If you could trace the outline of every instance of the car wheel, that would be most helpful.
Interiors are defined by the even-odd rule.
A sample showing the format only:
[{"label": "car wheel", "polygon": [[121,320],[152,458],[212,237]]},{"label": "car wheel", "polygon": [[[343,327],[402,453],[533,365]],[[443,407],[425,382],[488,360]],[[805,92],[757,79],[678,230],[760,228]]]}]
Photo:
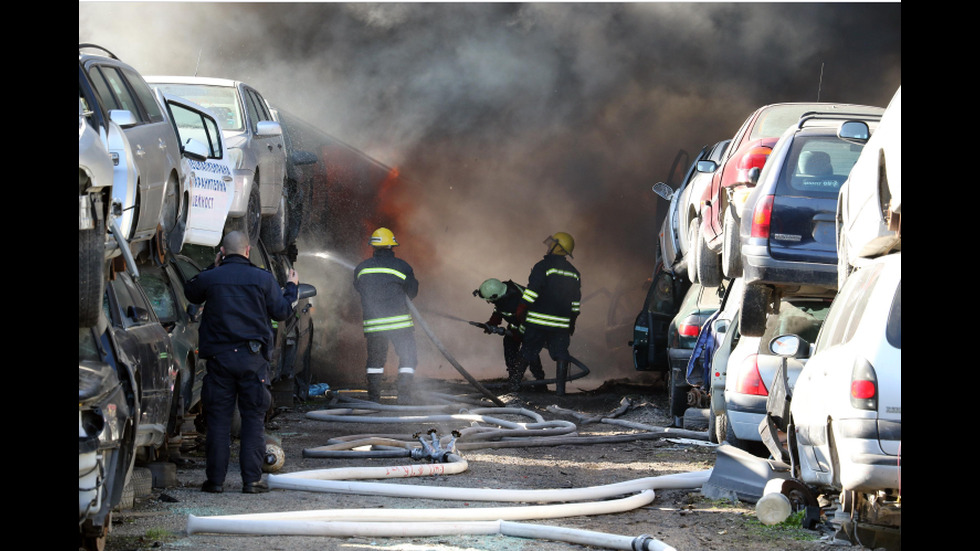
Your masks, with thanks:
[{"label": "car wheel", "polygon": [[279,205],[277,211],[274,215],[264,219],[261,227],[261,238],[266,247],[269,252],[274,254],[282,251],[286,248],[286,243],[288,223],[287,218],[288,208],[285,193],[280,196]]},{"label": "car wheel", "polygon": [[87,230],[79,230],[79,258],[78,262],[79,278],[79,327],[90,327],[96,325],[102,308],[105,279],[105,267],[104,250],[106,233],[105,226],[97,222],[95,228]]},{"label": "car wheel", "polygon": [[697,241],[697,265],[698,277],[702,286],[708,288],[715,288],[721,285],[722,279],[722,274],[720,262],[720,256],[709,249],[702,234]]},{"label": "car wheel", "polygon": [[237,229],[243,232],[248,236],[249,242],[253,244],[258,242],[262,223],[260,196],[258,186],[257,176],[252,184],[245,215],[239,219]]},{"label": "car wheel", "polygon": [[679,427],[683,427],[683,417],[687,407],[687,385],[683,376],[681,368],[672,368],[670,370],[670,375],[668,383],[668,395],[669,409],[675,426]]},{"label": "car wheel", "polygon": [[773,298],[773,289],[765,285],[746,285],[739,314],[739,330],[742,336],[761,337],[765,330],[767,318]]},{"label": "car wheel", "polygon": [[[726,440],[726,436],[728,429],[728,421],[726,412],[723,412],[714,416],[713,431],[713,442],[720,444]],[[711,431],[709,431],[709,437],[711,437]]]},{"label": "car wheel", "polygon": [[186,226],[187,210],[184,206],[179,189],[178,182],[173,178],[169,178],[166,187],[160,221],[167,250],[173,254],[179,253],[182,248]]},{"label": "car wheel", "polygon": [[722,263],[722,271],[726,277],[731,278],[741,277],[742,273],[742,262],[740,249],[739,225],[731,208],[725,210],[723,233],[723,244],[721,257]]},{"label": "car wheel", "polygon": [[692,284],[699,282],[698,273],[698,262],[697,258],[699,238],[699,219],[695,218],[691,220],[688,231],[689,241],[689,248],[687,254],[687,275]]}]

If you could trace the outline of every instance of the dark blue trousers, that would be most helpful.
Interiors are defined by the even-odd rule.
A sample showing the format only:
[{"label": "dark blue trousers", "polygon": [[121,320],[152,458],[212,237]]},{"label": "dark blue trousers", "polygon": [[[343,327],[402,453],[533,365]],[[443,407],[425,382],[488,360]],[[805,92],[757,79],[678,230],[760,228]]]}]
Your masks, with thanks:
[{"label": "dark blue trousers", "polygon": [[232,417],[236,403],[241,417],[240,452],[240,467],[243,484],[260,481],[262,472],[262,462],[265,451],[264,430],[265,416],[271,404],[271,395],[268,389],[268,363],[261,353],[251,353],[247,345],[219,354],[207,360],[207,372],[204,378],[202,390],[202,402],[204,418],[207,425],[206,442],[206,474],[209,481],[216,484],[224,484],[230,458]]}]

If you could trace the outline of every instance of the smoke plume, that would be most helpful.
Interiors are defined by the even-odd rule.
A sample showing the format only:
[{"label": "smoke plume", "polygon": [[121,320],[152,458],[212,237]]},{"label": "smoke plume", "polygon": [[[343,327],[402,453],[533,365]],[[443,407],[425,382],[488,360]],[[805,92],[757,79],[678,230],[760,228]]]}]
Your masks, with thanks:
[{"label": "smoke plume", "polygon": [[[145,75],[193,75],[231,78],[251,83],[275,106],[366,154],[398,175],[393,186],[348,191],[332,208],[336,215],[331,234],[304,240],[303,252],[340,251],[358,261],[373,225],[391,226],[401,244],[395,252],[414,266],[422,287],[415,304],[463,364],[478,378],[505,376],[499,339],[437,313],[484,322],[491,310],[470,292],[489,276],[525,283],[532,265],[545,253],[544,238],[562,230],[576,239],[573,263],[582,273],[584,304],[571,351],[600,379],[635,376],[626,342],[643,297],[643,283],[653,270],[663,209],[649,187],[664,179],[679,149],[694,155],[701,147],[732,136],[746,116],[761,105],[783,101],[833,101],[885,106],[901,82],[901,3],[702,3],[162,3],[84,2],[79,3],[79,41],[101,44]],[[317,284],[318,330],[360,351],[359,310],[346,268],[325,268],[323,260],[302,256],[298,264],[301,279]],[[362,359],[332,348],[320,378],[329,381],[329,371],[363,374]],[[421,376],[455,377],[446,360],[426,348],[420,332]]]}]

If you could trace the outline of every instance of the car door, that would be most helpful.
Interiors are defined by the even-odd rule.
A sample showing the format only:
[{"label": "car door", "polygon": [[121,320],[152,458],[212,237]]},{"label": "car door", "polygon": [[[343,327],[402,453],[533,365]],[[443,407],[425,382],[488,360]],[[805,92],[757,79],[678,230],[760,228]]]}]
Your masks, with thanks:
[{"label": "car door", "polygon": [[172,399],[177,372],[173,359],[173,349],[170,336],[160,323],[149,300],[137,282],[127,272],[119,273],[107,283],[105,306],[113,328],[114,335],[124,349],[134,357],[139,367],[140,401],[140,410],[138,436],[138,445],[157,447],[164,445],[167,426],[170,419]]},{"label": "car door", "polygon": [[182,190],[188,196],[186,224],[182,243],[213,246],[219,245],[234,196],[232,168],[224,154],[223,137],[216,119],[202,107],[182,98],[164,93],[163,97],[169,117],[182,147],[186,147],[190,139],[201,145],[207,150],[207,159],[186,158],[187,170],[182,176]]},{"label": "car door", "polygon": [[[276,205],[278,205],[278,196],[282,193],[281,189],[285,178],[286,167],[284,139],[281,134],[275,135],[258,135],[258,123],[262,121],[276,121],[265,99],[255,89],[242,85],[242,92],[250,126],[249,132],[256,143],[254,150],[258,158],[258,165],[261,169],[259,175],[261,187],[275,191]],[[265,201],[270,200],[263,196],[263,207],[270,206]]]}]

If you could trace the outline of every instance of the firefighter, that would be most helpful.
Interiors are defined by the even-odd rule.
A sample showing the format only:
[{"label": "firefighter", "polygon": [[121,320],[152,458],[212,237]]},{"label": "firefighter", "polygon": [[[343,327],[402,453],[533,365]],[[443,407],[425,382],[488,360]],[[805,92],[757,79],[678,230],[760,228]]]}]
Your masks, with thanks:
[{"label": "firefighter", "polygon": [[[498,327],[506,320],[507,326],[503,339],[504,358],[509,380],[518,369],[521,364],[521,354],[520,350],[523,339],[523,328],[515,319],[517,308],[521,304],[524,288],[511,280],[503,282],[498,279],[492,278],[484,281],[477,290],[473,291],[473,296],[478,296],[494,306],[494,310],[489,320],[484,325],[486,334],[491,332],[490,327]],[[536,354],[529,364],[530,370],[536,380],[543,380],[545,376],[540,360],[540,356]],[[537,391],[545,390],[544,384],[536,384],[531,387]]]},{"label": "firefighter", "polygon": [[282,290],[272,273],[251,264],[249,259],[251,247],[244,232],[233,231],[224,236],[214,264],[187,282],[184,291],[189,302],[205,305],[199,332],[200,344],[199,353],[208,363],[201,393],[202,410],[207,427],[206,444],[206,480],[202,487],[205,492],[222,493],[230,457],[232,415],[236,404],[241,416],[240,450],[239,457],[243,493],[265,493],[269,486],[261,480],[263,458],[265,450],[264,425],[265,415],[271,404],[271,395],[269,391],[269,363],[274,345],[269,319],[283,321],[293,314],[293,304],[297,299],[298,275],[291,269],[285,286]]},{"label": "firefighter", "polygon": [[390,229],[381,226],[371,235],[370,243],[374,250],[373,255],[359,264],[354,271],[354,287],[360,293],[363,319],[363,329],[367,346],[367,371],[368,400],[379,403],[389,341],[393,347],[399,359],[397,386],[397,397],[399,405],[412,403],[413,380],[417,364],[417,353],[414,332],[414,323],[407,299],[414,299],[418,292],[418,282],[410,265],[402,259],[396,258],[392,248],[399,245]]},{"label": "firefighter", "polygon": [[574,333],[576,320],[580,312],[581,288],[580,273],[565,257],[572,257],[574,239],[568,233],[558,232],[546,238],[547,253],[532,269],[515,317],[516,321],[524,327],[522,362],[509,378],[510,388],[518,387],[523,377],[524,370],[546,345],[552,360],[556,361],[556,395],[565,395],[565,384],[568,372],[570,336]]}]

